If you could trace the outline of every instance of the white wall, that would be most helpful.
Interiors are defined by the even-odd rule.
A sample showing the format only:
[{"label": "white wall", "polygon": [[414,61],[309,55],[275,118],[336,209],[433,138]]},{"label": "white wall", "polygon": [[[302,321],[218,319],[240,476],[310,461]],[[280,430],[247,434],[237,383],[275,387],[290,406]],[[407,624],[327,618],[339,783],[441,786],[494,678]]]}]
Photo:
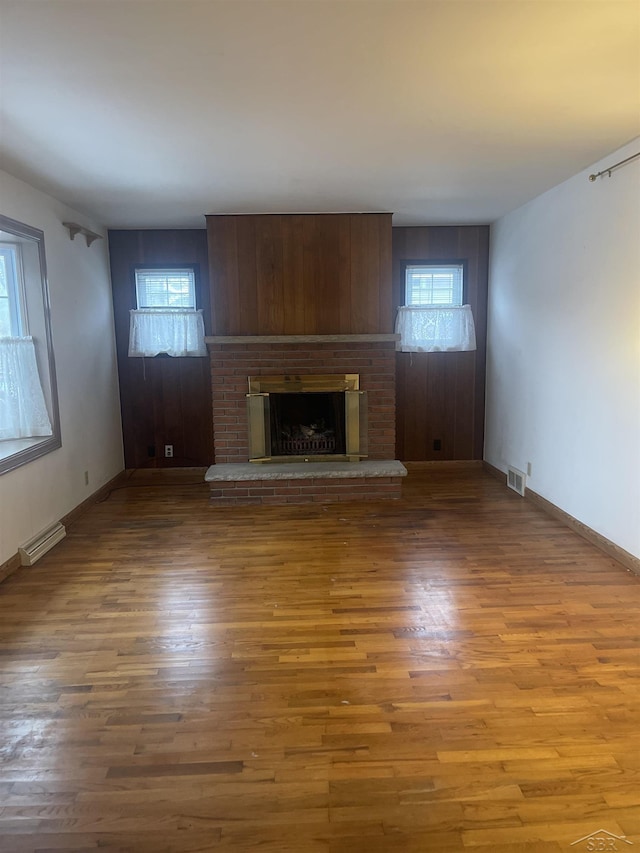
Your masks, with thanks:
[{"label": "white wall", "polygon": [[640,151],[640,138],[499,220],[491,231],[485,460],[504,471],[510,464],[526,472],[528,461],[533,467],[528,487],[635,556],[640,558],[640,159],[591,184],[587,176]]},{"label": "white wall", "polygon": [[[61,203],[0,171],[0,213],[42,230],[44,234],[52,318],[52,331],[61,419],[62,448],[0,477],[0,564],[14,555],[19,545],[48,525],[70,511],[124,468],[107,244],[106,238],[87,248],[84,238],[77,236],[72,243],[62,221],[76,221],[100,233],[100,228]],[[85,486],[84,471],[89,471],[89,485]]]}]

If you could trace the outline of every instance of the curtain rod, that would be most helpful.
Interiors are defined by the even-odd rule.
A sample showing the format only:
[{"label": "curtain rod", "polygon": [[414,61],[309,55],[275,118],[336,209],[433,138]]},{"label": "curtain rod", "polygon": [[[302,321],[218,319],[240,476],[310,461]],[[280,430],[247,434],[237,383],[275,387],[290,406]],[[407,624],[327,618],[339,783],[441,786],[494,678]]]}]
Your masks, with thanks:
[{"label": "curtain rod", "polygon": [[606,174],[611,178],[611,172],[616,169],[622,166],[639,157],[640,157],[640,152],[639,152],[597,173],[589,175],[589,181],[594,182],[597,178],[602,176]]}]

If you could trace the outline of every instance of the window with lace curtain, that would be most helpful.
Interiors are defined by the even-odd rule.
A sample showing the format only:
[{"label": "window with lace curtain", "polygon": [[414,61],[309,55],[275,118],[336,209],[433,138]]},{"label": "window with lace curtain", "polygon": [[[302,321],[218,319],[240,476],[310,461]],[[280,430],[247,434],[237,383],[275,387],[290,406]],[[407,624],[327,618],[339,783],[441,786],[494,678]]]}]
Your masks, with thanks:
[{"label": "window with lace curtain", "polygon": [[200,357],[206,355],[202,311],[196,308],[196,293],[195,270],[191,267],[168,268],[148,267],[135,269],[136,309],[130,310],[130,327],[129,356],[150,357],[163,354],[175,357]]},{"label": "window with lace curtain", "polygon": [[45,400],[37,364],[36,350],[33,338],[29,335],[21,243],[0,242],[0,442],[34,438],[52,435],[52,428]]},{"label": "window with lace curtain", "polygon": [[22,258],[19,244],[0,243],[0,338],[15,337],[22,335],[26,316],[22,270]]},{"label": "window with lace curtain", "polygon": [[465,295],[464,264],[415,263],[405,265],[405,304],[399,308],[396,323],[396,333],[401,336],[396,349],[405,352],[438,352],[476,350],[474,321],[470,306],[463,304]]}]

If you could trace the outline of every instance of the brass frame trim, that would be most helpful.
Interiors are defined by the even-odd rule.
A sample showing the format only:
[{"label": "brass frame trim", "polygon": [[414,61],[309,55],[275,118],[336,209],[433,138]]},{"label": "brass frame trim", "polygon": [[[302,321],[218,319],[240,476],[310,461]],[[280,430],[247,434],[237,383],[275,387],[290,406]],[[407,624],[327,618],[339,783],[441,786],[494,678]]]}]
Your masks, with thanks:
[{"label": "brass frame trim", "polygon": [[303,375],[293,374],[285,374],[281,375],[270,375],[248,376],[249,394],[264,393],[310,393],[359,391],[359,374],[307,374]]}]

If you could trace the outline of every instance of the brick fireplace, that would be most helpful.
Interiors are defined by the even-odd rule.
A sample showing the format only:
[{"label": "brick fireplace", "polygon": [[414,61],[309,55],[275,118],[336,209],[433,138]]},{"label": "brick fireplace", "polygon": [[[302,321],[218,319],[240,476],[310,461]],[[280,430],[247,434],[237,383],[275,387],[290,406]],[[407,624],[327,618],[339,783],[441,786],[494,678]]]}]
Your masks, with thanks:
[{"label": "brick fireplace", "polygon": [[[211,480],[212,500],[215,504],[323,502],[359,498],[399,497],[403,468],[395,460],[395,336],[388,334],[357,335],[245,336],[216,337],[207,339],[210,354],[213,408],[215,464],[210,471],[224,479]],[[343,462],[341,467],[328,469],[323,462],[294,463],[282,461],[277,466],[249,463],[250,447],[247,408],[249,377],[272,376],[318,377],[329,374],[358,375],[359,389],[366,394],[366,462]]]},{"label": "brick fireplace", "polygon": [[[321,502],[361,498],[400,497],[401,479],[407,472],[395,458],[395,339],[393,330],[391,213],[210,215],[207,222],[213,337],[207,338],[211,364],[215,461],[207,473],[213,504]],[[328,409],[308,415],[290,414],[293,401],[287,398],[279,412],[271,396],[264,410],[263,437],[249,432],[247,412],[250,377],[260,387],[260,377],[288,377],[301,386],[321,375],[357,376],[357,392],[363,404],[355,420],[346,409],[357,404],[354,396],[344,395],[344,421]],[[303,443],[295,461],[273,461],[282,454],[271,438],[279,427],[278,418],[286,423],[284,439],[298,440],[303,429],[318,432],[333,460],[308,458]],[[334,397],[326,405],[341,407]],[[360,430],[358,442],[353,441],[355,430]],[[333,438],[338,450],[331,452]],[[327,394],[335,393],[330,383]],[[276,378],[274,394],[279,392]]]}]

